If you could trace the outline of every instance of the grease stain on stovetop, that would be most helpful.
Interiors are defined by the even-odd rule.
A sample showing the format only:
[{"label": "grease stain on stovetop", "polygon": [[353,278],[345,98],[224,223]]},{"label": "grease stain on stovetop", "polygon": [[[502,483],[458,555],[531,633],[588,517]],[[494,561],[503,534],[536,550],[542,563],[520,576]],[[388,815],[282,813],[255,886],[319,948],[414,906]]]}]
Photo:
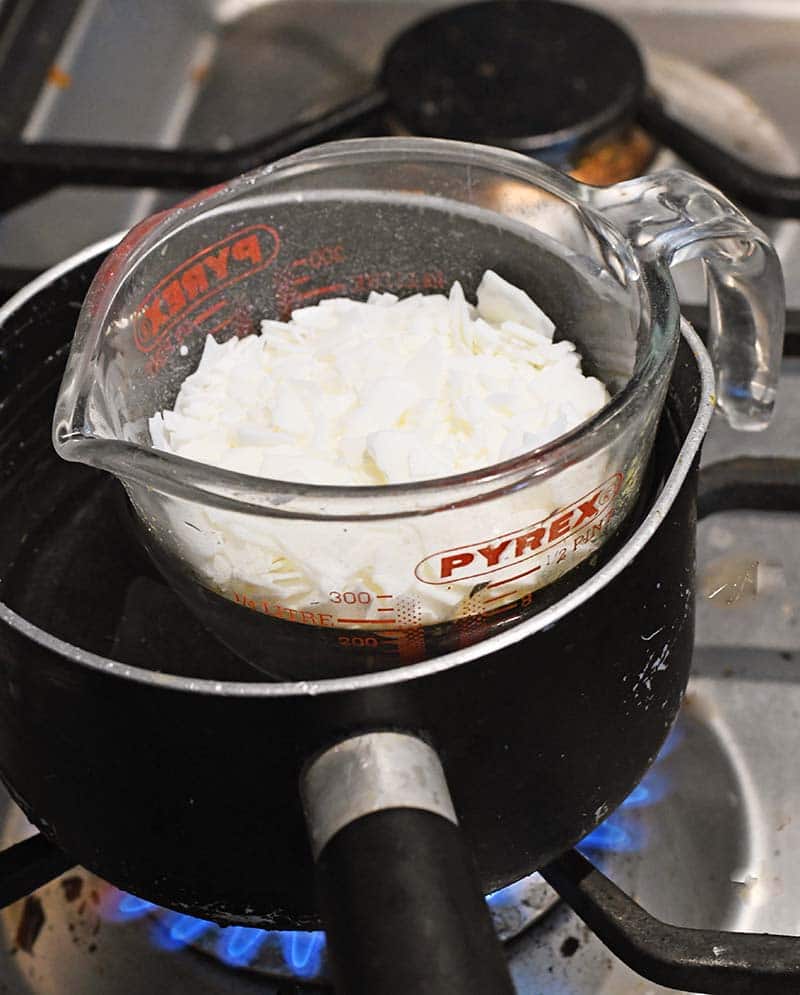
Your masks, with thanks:
[{"label": "grease stain on stovetop", "polygon": [[32,894],[23,900],[22,907],[22,912],[15,935],[16,947],[20,950],[31,953],[45,923],[45,914],[42,902],[36,894]]}]

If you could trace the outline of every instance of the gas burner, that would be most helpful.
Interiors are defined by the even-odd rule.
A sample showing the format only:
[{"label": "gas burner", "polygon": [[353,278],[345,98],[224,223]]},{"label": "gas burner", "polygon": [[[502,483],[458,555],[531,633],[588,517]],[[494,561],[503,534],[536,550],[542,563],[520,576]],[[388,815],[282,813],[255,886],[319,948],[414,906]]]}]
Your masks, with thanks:
[{"label": "gas burner", "polygon": [[[121,979],[134,963],[143,987],[171,993],[189,990],[198,995],[219,991],[221,971],[238,973],[236,992],[279,993],[282,981],[328,990],[323,934],[220,926],[166,909],[119,891],[83,869],[75,869],[4,911],[0,920],[17,969],[37,995],[91,990],[97,976],[105,979],[108,992],[125,991]],[[650,772],[623,805],[582,842],[580,849],[609,876],[667,919],[704,925],[719,923],[743,926],[754,883],[751,873],[755,861],[751,803],[735,753],[718,733],[703,703],[690,695],[680,719]],[[537,873],[490,896],[487,900],[515,976],[525,979],[520,992],[556,991],[578,972],[587,991],[596,991],[609,973],[608,955]],[[3,825],[2,846],[31,831],[21,812],[13,807]],[[174,990],[157,987],[166,976],[179,979]],[[630,975],[620,963],[611,984]],[[711,836],[719,843],[709,855],[704,842]]]},{"label": "gas burner", "polygon": [[587,145],[616,136],[633,121],[645,83],[644,67],[636,44],[617,23],[591,10],[551,0],[490,0],[440,12],[412,26],[398,37],[386,54],[382,77],[397,116],[408,131],[419,135],[493,144],[521,151],[560,165],[567,161],[575,162]]},{"label": "gas burner", "polygon": [[[189,948],[232,968],[244,968],[263,977],[318,984],[325,984],[329,978],[325,952],[325,934],[318,931],[272,931],[238,926],[222,928],[201,919],[159,908],[151,903],[116,890],[87,874],[86,893],[101,894],[101,915],[109,921],[117,923],[139,922],[139,928],[145,927],[152,943],[161,950],[174,951]],[[558,901],[558,896],[537,873],[488,897],[495,928],[501,940],[508,942],[521,934],[548,912]],[[66,880],[82,880],[78,875]]]}]

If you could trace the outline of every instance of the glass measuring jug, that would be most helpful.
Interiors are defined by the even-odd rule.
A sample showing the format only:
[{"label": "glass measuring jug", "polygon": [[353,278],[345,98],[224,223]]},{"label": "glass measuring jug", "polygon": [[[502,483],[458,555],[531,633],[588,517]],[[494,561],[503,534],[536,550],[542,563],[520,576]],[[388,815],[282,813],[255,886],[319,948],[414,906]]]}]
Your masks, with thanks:
[{"label": "glass measuring jug", "polygon": [[[108,470],[123,481],[138,532],[164,573],[209,627],[245,658],[273,675],[321,677],[396,666],[472,643],[534,611],[620,536],[640,493],[678,342],[679,308],[668,266],[699,255],[707,272],[712,330],[708,344],[717,368],[719,405],[735,428],[763,428],[772,408],[782,343],[783,287],[779,264],[767,239],[715,189],[681,171],[664,172],[608,188],[589,188],[521,155],[473,145],[425,139],[368,139],[320,146],[215,188],[137,226],[110,255],[95,279],[81,312],[54,419],[54,443],[61,456]],[[526,291],[556,323],[556,336],[577,343],[585,372],[604,381],[613,398],[596,416],[553,442],[481,471],[430,481],[370,487],[319,486],[250,477],[154,450],[147,420],[173,403],[183,379],[196,368],[207,334],[221,340],[256,333],[263,318],[286,320],[293,310],[337,295],[365,299],[372,289],[399,294],[444,292],[458,279],[471,300],[486,268]]]}]

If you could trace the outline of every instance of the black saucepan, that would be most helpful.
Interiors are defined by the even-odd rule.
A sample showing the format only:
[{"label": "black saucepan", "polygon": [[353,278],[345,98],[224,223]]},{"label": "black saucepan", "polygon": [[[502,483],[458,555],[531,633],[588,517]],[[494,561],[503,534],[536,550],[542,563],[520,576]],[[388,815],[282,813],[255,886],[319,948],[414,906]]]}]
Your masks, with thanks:
[{"label": "black saucepan", "polygon": [[[316,686],[265,683],[198,625],[128,536],[117,510],[119,485],[105,474],[59,460],[50,447],[49,424],[75,316],[108,243],[61,265],[18,294],[0,315],[0,774],[30,819],[74,859],[118,886],[168,907],[220,922],[279,928],[314,927],[323,908],[341,991],[383,993],[501,992],[511,990],[479,893],[468,874],[473,857],[484,894],[539,868],[588,833],[627,796],[651,763],[675,718],[688,676],[692,650],[696,468],[711,390],[706,357],[683,340],[656,444],[646,509],[608,561],[538,616],[480,646],[383,674],[335,680]],[[389,743],[389,780],[412,772],[434,795],[416,805],[417,787],[400,784],[399,800],[366,798],[375,782],[339,793],[320,821],[320,769],[369,765],[381,743]],[[428,742],[439,752],[462,833],[455,829],[449,798],[436,796],[438,772]],[[301,781],[319,854],[319,900],[299,788]],[[223,665],[238,683],[203,680]],[[348,824],[342,797],[362,807]],[[394,767],[391,752],[398,744],[412,748]]]}]

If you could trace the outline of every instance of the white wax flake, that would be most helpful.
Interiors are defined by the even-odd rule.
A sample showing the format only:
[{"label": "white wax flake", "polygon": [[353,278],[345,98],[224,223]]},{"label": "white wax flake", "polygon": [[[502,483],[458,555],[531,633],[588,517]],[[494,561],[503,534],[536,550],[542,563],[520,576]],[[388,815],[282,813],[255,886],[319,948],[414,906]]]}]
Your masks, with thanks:
[{"label": "white wax flake", "polygon": [[514,322],[531,330],[539,332],[542,336],[552,340],[555,325],[524,291],[512,285],[490,270],[485,273],[477,290],[478,312],[488,322],[495,325],[501,325],[505,322]]},{"label": "white wax flake", "polygon": [[182,385],[173,407],[149,420],[153,447],[244,474],[310,483],[368,485],[428,479],[476,470],[542,445],[589,418],[610,399],[603,384],[582,374],[579,356],[571,342],[552,343],[554,324],[527,294],[489,270],[477,286],[477,308],[468,302],[458,281],[447,296],[417,294],[401,300],[392,294],[372,292],[365,303],[339,297],[293,311],[290,322],[263,321],[260,334],[219,344],[208,335],[198,368]]},{"label": "white wax flake", "polygon": [[[602,383],[581,373],[580,357],[571,342],[553,342],[553,323],[525,293],[487,270],[472,305],[457,282],[450,292],[403,297],[373,291],[366,302],[337,297],[294,311],[289,321],[263,320],[260,333],[219,343],[207,336],[198,368],[182,382],[172,410],[159,411],[148,422],[153,448],[240,474],[309,485],[357,486],[432,480],[489,466],[545,444],[594,415],[610,398]],[[589,492],[609,475],[606,455],[598,454],[556,475],[492,500],[450,512],[390,521],[343,522],[277,519],[176,500],[167,513],[167,538],[205,584],[231,599],[276,616],[321,625],[360,625],[396,606],[398,626],[439,623],[475,610],[476,577],[471,567],[450,582],[422,583],[415,571],[434,553],[526,530]],[[547,583],[592,551],[587,541],[569,561],[544,560],[509,592],[516,595]]]}]

